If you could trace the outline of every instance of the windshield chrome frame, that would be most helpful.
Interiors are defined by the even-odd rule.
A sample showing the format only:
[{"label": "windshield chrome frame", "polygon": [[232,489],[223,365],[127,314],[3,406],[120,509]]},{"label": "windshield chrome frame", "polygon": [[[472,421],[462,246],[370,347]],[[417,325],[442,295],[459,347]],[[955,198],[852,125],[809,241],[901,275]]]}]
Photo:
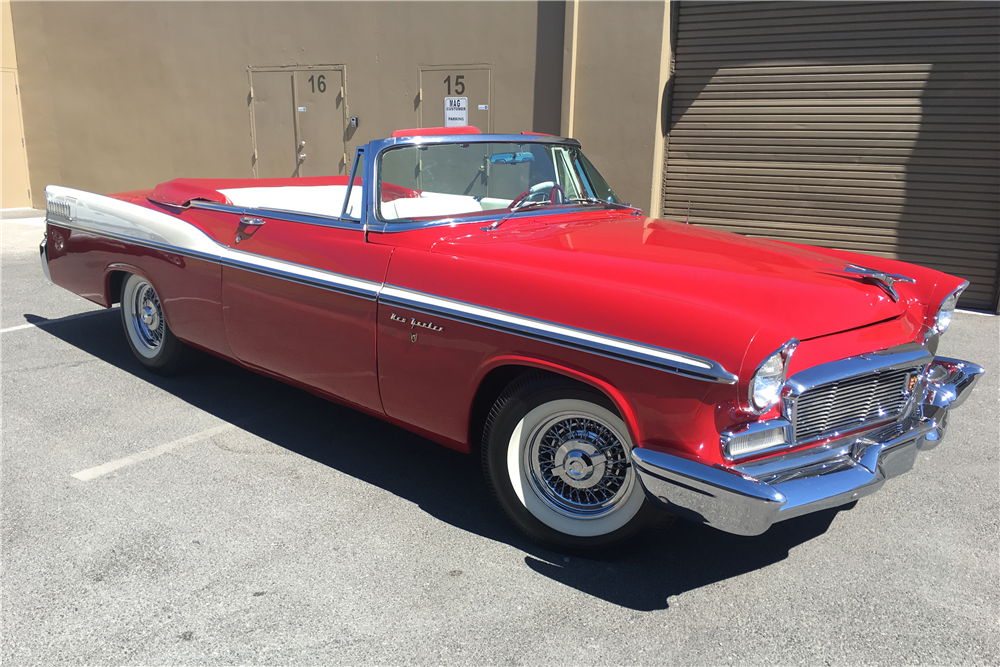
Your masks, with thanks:
[{"label": "windshield chrome frame", "polygon": [[[581,143],[575,139],[551,136],[511,134],[474,134],[470,135],[436,135],[401,137],[372,141],[366,145],[365,174],[364,183],[366,202],[365,221],[368,233],[393,233],[438,226],[453,226],[462,224],[490,222],[511,213],[508,209],[498,209],[478,215],[451,216],[428,220],[392,222],[380,219],[377,214],[377,199],[379,195],[380,185],[377,178],[377,168],[385,151],[403,146],[415,146],[444,144],[489,143],[537,144],[560,145],[581,149]],[[600,206],[592,203],[571,203],[565,205],[559,204],[557,210],[550,210],[555,207],[533,208],[514,212],[510,217],[551,215]]]}]

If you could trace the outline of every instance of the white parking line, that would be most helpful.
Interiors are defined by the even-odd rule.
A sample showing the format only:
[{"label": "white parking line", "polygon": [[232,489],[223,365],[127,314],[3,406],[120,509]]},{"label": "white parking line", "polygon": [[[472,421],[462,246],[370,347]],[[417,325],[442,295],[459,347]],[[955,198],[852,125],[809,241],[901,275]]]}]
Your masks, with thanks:
[{"label": "white parking line", "polygon": [[108,309],[89,311],[55,319],[47,319],[36,322],[0,329],[0,334],[11,332],[19,330],[45,326],[68,321],[101,313],[107,312],[107,310],[114,310],[118,307]]},{"label": "white parking line", "polygon": [[207,439],[235,427],[228,423],[151,448],[141,452],[72,474],[72,477],[82,481],[88,481],[107,474],[124,467],[159,456],[175,449]]}]

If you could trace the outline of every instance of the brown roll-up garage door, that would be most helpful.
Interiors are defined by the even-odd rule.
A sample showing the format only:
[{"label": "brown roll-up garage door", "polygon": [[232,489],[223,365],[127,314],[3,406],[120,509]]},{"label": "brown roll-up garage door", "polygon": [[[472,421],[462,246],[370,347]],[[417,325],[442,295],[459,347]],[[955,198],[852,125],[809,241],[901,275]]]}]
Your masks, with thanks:
[{"label": "brown roll-up garage door", "polygon": [[966,278],[971,284],[962,301],[964,307],[997,310],[1000,263],[1000,3],[914,2],[873,3],[679,2],[674,11],[675,72],[669,92],[663,217],[691,222],[746,234],[851,250],[923,264]]}]

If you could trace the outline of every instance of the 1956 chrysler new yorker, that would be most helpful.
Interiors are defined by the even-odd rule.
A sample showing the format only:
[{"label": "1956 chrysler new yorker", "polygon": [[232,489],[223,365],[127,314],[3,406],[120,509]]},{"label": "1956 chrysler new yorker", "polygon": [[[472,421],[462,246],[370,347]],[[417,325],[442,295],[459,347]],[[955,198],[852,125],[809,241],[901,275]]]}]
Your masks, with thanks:
[{"label": "1956 chrysler new yorker", "polygon": [[47,187],[47,233],[40,249],[43,269],[54,283],[108,308],[119,301],[127,340],[140,363],[153,372],[173,373],[192,346],[392,422],[456,450],[481,453],[485,474],[503,510],[522,531],[548,547],[580,551],[607,548],[629,539],[666,511],[739,535],[757,535],[777,521],[852,502],[913,467],[918,452],[940,443],[949,411],[965,399],[984,369],[964,361],[934,356],[966,282],[931,269],[857,254],[751,238],[647,217],[619,199],[572,139],[535,135],[484,135],[469,127],[401,131],[358,148],[350,177],[224,180],[177,179],[146,190],[103,196],[56,186]]}]

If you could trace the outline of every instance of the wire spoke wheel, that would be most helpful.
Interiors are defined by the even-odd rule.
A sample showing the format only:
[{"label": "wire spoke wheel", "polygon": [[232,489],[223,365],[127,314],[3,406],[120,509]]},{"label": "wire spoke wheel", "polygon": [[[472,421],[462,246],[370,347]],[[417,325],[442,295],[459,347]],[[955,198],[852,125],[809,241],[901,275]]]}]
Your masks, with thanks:
[{"label": "wire spoke wheel", "polygon": [[572,518],[589,519],[604,516],[615,511],[631,492],[635,482],[635,476],[624,439],[613,427],[591,414],[576,412],[554,414],[538,426],[530,436],[523,461],[525,475],[530,481],[532,489],[537,496],[557,511]]},{"label": "wire spoke wheel", "polygon": [[149,281],[145,278],[136,274],[129,274],[123,279],[120,299],[122,320],[128,343],[136,357],[148,370],[161,375],[173,375],[180,369],[187,350],[186,346],[174,336],[166,319],[159,296]]},{"label": "wire spoke wheel", "polygon": [[632,442],[628,427],[607,397],[580,383],[554,375],[528,373],[509,385],[496,401],[484,429],[483,454],[484,470],[494,495],[512,522],[529,537],[546,547],[570,553],[596,554],[622,545],[636,537],[661,516],[648,501],[631,461]]},{"label": "wire spoke wheel", "polygon": [[158,297],[149,282],[142,281],[134,289],[129,305],[133,326],[140,342],[150,350],[155,350],[162,344],[164,329],[164,320]]}]

